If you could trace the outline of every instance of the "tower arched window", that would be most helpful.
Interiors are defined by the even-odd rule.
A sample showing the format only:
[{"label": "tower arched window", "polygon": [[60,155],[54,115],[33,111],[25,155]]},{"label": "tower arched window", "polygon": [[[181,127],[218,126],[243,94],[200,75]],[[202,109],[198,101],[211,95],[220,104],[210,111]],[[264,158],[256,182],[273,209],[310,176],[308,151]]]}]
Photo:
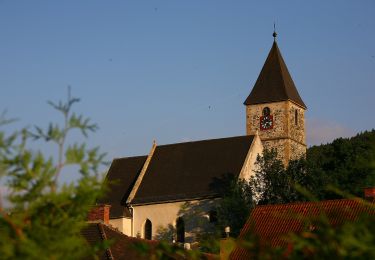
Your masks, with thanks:
[{"label": "tower arched window", "polygon": [[295,113],[295,124],[297,127],[298,123],[298,111],[296,108]]},{"label": "tower arched window", "polygon": [[267,116],[270,115],[270,108],[269,107],[265,107],[265,109],[264,107],[262,112],[263,116]]},{"label": "tower arched window", "polygon": [[148,219],[147,219],[144,225],[144,233],[143,235],[144,239],[151,240],[152,238],[152,222]]},{"label": "tower arched window", "polygon": [[180,218],[177,218],[176,223],[177,242],[184,243],[185,241],[185,225],[184,221],[182,217],[178,217]]}]

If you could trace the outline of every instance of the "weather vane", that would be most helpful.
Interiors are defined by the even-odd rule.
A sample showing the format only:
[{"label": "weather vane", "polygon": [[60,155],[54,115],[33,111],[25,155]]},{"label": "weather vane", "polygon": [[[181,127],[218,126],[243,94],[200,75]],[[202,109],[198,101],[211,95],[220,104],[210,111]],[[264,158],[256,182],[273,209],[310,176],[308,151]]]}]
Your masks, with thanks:
[{"label": "weather vane", "polygon": [[276,41],[277,33],[276,32],[275,25],[275,21],[274,24],[274,32],[273,33],[274,41]]}]

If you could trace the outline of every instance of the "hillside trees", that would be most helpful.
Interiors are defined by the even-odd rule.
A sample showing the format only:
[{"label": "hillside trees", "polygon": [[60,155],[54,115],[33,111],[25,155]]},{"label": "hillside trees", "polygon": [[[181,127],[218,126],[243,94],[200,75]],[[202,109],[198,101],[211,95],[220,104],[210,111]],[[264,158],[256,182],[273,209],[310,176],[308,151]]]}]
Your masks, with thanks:
[{"label": "hillside trees", "polygon": [[327,199],[338,198],[337,194],[320,189],[328,184],[332,185],[341,190],[359,197],[363,197],[363,188],[368,187],[375,186],[375,130],[371,130],[359,134],[351,138],[339,138],[328,144],[318,146],[314,146],[308,149],[307,154],[308,169],[309,173],[319,185],[316,185],[317,191],[315,195],[320,199]]},{"label": "hillside trees", "polygon": [[363,133],[351,138],[340,138],[333,141],[332,143],[318,146],[314,146],[308,149],[306,156],[296,160],[291,160],[286,168],[278,158],[275,150],[269,151],[264,151],[263,156],[258,157],[256,162],[259,167],[255,175],[250,181],[252,190],[256,196],[259,204],[280,204],[307,200],[306,196],[300,193],[300,187],[306,190],[316,199],[320,200],[341,198],[341,195],[326,188],[333,187],[345,193],[354,195],[359,197],[363,197],[363,188],[375,186],[375,130]]},{"label": "hillside trees", "polygon": [[[104,155],[99,153],[98,148],[88,149],[85,143],[76,143],[68,144],[67,139],[69,133],[74,130],[78,130],[85,136],[97,129],[96,124],[91,123],[91,120],[72,112],[72,106],[80,100],[69,95],[66,102],[48,103],[63,116],[63,124],[50,123],[46,130],[37,126],[33,132],[25,129],[7,135],[4,130],[0,131],[0,161],[3,181],[9,193],[7,197],[10,205],[6,208],[0,207],[0,245],[1,259],[77,259],[90,255],[94,255],[93,249],[89,247],[80,234],[81,230],[85,225],[88,210],[102,191],[102,187],[98,172],[98,168],[102,161]],[[81,176],[74,182],[63,184],[59,184],[59,176],[64,167],[76,164]],[[57,148],[57,158],[44,154],[40,151],[32,148],[29,143],[33,139],[55,144]],[[6,119],[2,118],[2,124],[8,123]]]}]

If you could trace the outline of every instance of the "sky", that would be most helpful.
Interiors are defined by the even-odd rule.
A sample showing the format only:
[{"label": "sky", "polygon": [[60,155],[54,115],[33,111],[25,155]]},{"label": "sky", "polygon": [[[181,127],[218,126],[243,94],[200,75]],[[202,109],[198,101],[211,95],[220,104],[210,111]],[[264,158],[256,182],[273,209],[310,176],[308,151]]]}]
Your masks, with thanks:
[{"label": "sky", "polygon": [[86,141],[73,133],[73,141],[85,141],[91,146],[100,146],[109,161],[114,158],[148,154],[154,139],[160,144],[245,135],[245,107],[243,103],[250,92],[264,63],[273,41],[272,35],[274,21],[278,32],[277,42],[299,92],[308,108],[306,116],[308,146],[328,142],[338,137],[348,137],[375,127],[375,15],[375,1],[242,1],[198,0],[108,1],[100,0],[28,1],[0,0],[0,111],[7,111],[7,116],[19,119],[11,127],[16,128],[35,125],[46,126],[51,121],[61,122],[61,118],[47,104],[47,100],[57,101],[66,97],[67,87],[71,86],[73,96],[80,97],[82,101],[74,107],[76,112],[86,115],[99,125],[99,130]]}]

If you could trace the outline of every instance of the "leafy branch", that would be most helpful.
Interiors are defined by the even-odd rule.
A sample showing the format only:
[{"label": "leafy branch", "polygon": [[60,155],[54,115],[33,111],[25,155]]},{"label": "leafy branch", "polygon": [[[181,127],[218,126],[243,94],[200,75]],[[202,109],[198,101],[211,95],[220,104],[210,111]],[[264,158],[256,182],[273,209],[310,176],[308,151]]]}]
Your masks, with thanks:
[{"label": "leafy branch", "polygon": [[79,145],[77,144],[71,145],[66,148],[66,140],[70,132],[75,129],[79,130],[83,136],[87,138],[89,132],[95,132],[98,128],[97,124],[91,122],[90,118],[86,118],[71,111],[74,104],[78,103],[81,99],[72,97],[70,93],[70,88],[69,88],[66,102],[60,101],[56,103],[48,101],[49,105],[62,114],[63,118],[63,124],[61,125],[57,123],[50,123],[46,129],[42,129],[41,127],[35,126],[35,132],[29,132],[30,136],[36,140],[41,139],[45,140],[47,142],[51,142],[57,145],[57,164],[54,179],[54,184],[56,185],[60,174],[63,167],[67,165],[74,164],[80,165],[80,173],[87,174],[89,170],[97,171],[99,164],[104,159],[104,154],[98,154],[98,148],[87,150],[84,144]]},{"label": "leafy branch", "polygon": [[[46,129],[36,126],[32,132],[25,128],[8,135],[0,128],[0,177],[5,176],[9,205],[5,210],[2,206],[0,197],[0,245],[1,259],[38,259],[42,256],[47,259],[81,259],[93,254],[93,249],[89,247],[80,233],[86,222],[87,213],[96,200],[103,192],[102,180],[98,176],[99,167],[105,155],[99,152],[99,148],[88,148],[85,143],[76,143],[68,144],[68,135],[73,130],[78,129],[85,138],[91,132],[95,132],[98,127],[89,119],[72,112],[72,106],[78,102],[79,98],[72,98],[69,90],[66,102],[48,103],[55,109],[63,115],[64,120],[62,124],[50,123]],[[30,139],[47,141],[57,145],[59,155],[56,159],[37,150],[32,149],[27,145]],[[58,185],[59,175],[63,167],[68,165],[78,165],[81,175],[79,179],[68,184]],[[4,112],[0,117],[0,127],[15,121],[6,119]]]}]

